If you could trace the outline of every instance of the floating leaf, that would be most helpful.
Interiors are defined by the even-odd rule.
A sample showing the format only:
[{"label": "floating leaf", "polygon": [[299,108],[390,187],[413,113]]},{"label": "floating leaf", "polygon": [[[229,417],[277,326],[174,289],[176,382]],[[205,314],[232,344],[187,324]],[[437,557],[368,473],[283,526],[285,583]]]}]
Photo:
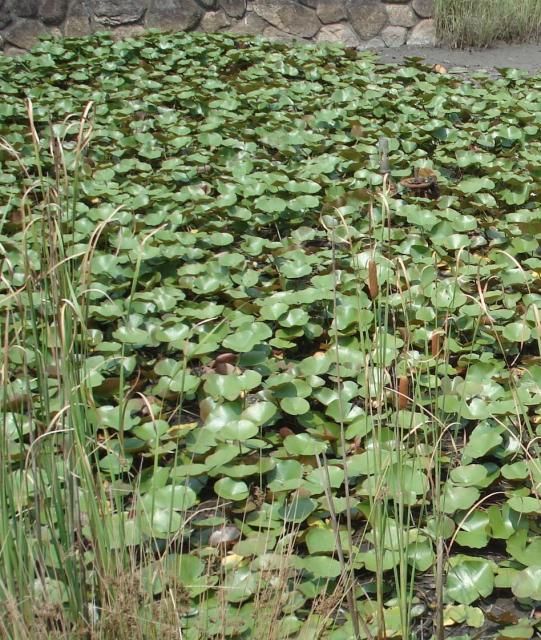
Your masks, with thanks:
[{"label": "floating leaf", "polygon": [[459,530],[456,536],[457,543],[463,546],[474,548],[483,548],[488,544],[490,539],[489,534],[489,515],[485,512],[475,511],[460,521],[459,525]]},{"label": "floating leaf", "polygon": [[472,558],[462,557],[455,560],[447,575],[446,590],[447,596],[456,602],[468,605],[474,602],[480,597],[488,597],[492,592],[494,588],[494,572],[490,561],[479,558]]},{"label": "floating leaf", "polygon": [[278,460],[274,469],[268,475],[268,486],[270,490],[275,492],[282,491],[294,490],[300,487],[302,483],[303,469],[301,464],[294,460]]},{"label": "floating leaf", "polygon": [[316,527],[312,527],[307,533],[305,540],[310,554],[333,553],[336,549],[336,537],[335,532],[331,529]]},{"label": "floating leaf", "polygon": [[249,567],[242,567],[232,571],[226,576],[225,585],[225,597],[227,601],[237,603],[245,601],[253,594],[256,589],[259,576],[251,571]]},{"label": "floating leaf", "polygon": [[250,493],[247,484],[242,481],[236,481],[229,478],[223,478],[214,483],[214,489],[217,495],[227,500],[240,501],[246,499]]},{"label": "floating leaf", "polygon": [[495,183],[487,177],[483,177],[481,178],[468,178],[463,180],[457,185],[457,189],[467,194],[471,194],[476,193],[480,191],[492,191],[495,187]]},{"label": "floating leaf", "polygon": [[272,331],[266,324],[256,322],[251,325],[250,328],[239,330],[227,337],[223,342],[223,346],[234,351],[245,353],[253,350],[256,345],[263,342],[272,336]]},{"label": "floating leaf", "polygon": [[221,440],[233,440],[241,442],[254,437],[259,434],[259,428],[257,424],[255,424],[249,420],[240,419],[229,423],[223,427],[217,435],[217,438]]},{"label": "floating leaf", "polygon": [[466,487],[456,486],[449,482],[445,484],[444,492],[441,499],[441,508],[443,509],[444,513],[451,514],[458,510],[467,510],[480,498],[480,491],[474,487]]},{"label": "floating leaf", "polygon": [[294,523],[300,523],[307,519],[315,509],[317,504],[315,500],[308,498],[302,498],[294,497],[289,504],[281,506],[278,512],[283,521]]},{"label": "floating leaf", "polygon": [[296,563],[296,567],[300,569],[301,568],[310,573],[317,578],[335,578],[339,576],[341,572],[341,567],[339,561],[333,558],[327,556],[317,555],[311,555],[310,557],[299,559]]},{"label": "floating leaf", "polygon": [[303,456],[321,454],[326,450],[328,444],[317,440],[308,434],[304,433],[296,435],[290,435],[285,438],[284,442],[284,446],[287,452],[291,455],[296,455]]},{"label": "floating leaf", "polygon": [[519,598],[528,598],[539,601],[541,600],[541,564],[530,566],[519,572],[517,574],[512,584],[512,590],[514,595]]},{"label": "floating leaf", "polygon": [[145,504],[149,505],[151,501],[155,508],[168,509],[174,509],[180,511],[185,511],[195,505],[197,501],[196,493],[189,487],[181,484],[175,485],[167,485],[151,492],[144,497]]},{"label": "floating leaf", "polygon": [[295,397],[291,398],[287,397],[280,400],[280,406],[285,413],[292,415],[301,415],[307,413],[310,409],[310,405],[307,400],[303,398],[299,398]]},{"label": "floating leaf", "polygon": [[528,325],[523,321],[521,322],[513,322],[506,325],[503,330],[503,336],[508,340],[514,342],[518,342],[522,343],[528,341],[531,335],[531,331]]}]

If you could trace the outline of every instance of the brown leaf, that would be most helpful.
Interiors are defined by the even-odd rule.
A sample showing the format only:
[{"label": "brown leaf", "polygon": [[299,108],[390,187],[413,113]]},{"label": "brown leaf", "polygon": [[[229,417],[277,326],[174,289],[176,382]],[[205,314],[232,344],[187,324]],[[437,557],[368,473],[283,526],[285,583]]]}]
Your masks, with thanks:
[{"label": "brown leaf", "polygon": [[239,540],[241,535],[240,531],[237,527],[230,525],[226,525],[214,531],[209,538],[209,545],[216,547],[223,547],[230,548]]},{"label": "brown leaf", "polygon": [[30,404],[33,397],[29,394],[17,394],[12,396],[11,396],[4,399],[1,404],[2,409],[8,411],[17,410],[21,410],[25,404]]},{"label": "brown leaf", "polygon": [[199,402],[199,414],[200,420],[204,423],[208,417],[215,405],[214,401],[210,398],[205,398]]},{"label": "brown leaf", "polygon": [[409,380],[407,376],[400,376],[399,380],[398,391],[398,405],[399,409],[405,409],[409,404]]},{"label": "brown leaf", "polygon": [[218,355],[208,366],[213,366],[217,364],[227,363],[230,364],[236,364],[238,356],[236,353],[227,352]]},{"label": "brown leaf", "polygon": [[431,355],[434,357],[438,357],[442,349],[442,334],[438,331],[433,331],[431,339]]},{"label": "brown leaf", "polygon": [[437,176],[434,170],[430,168],[426,167],[421,167],[417,169],[416,173],[416,177],[421,178],[427,179],[430,178],[437,178]]},{"label": "brown leaf", "polygon": [[228,363],[217,363],[214,368],[214,371],[218,374],[222,375],[226,375],[236,373],[240,373],[239,369],[233,365]]},{"label": "brown leaf", "polygon": [[433,71],[437,73],[444,74],[446,74],[448,70],[447,69],[444,65],[437,63],[433,65],[432,70]]},{"label": "brown leaf", "polygon": [[279,433],[280,435],[284,440],[287,436],[291,436],[296,434],[289,428],[287,427],[283,427],[279,429]]},{"label": "brown leaf", "polygon": [[227,353],[220,354],[205,367],[209,370],[213,370],[217,373],[223,375],[234,373],[236,369],[235,365],[238,359],[238,355],[230,352],[225,352]]},{"label": "brown leaf", "polygon": [[374,260],[371,259],[368,263],[368,286],[370,298],[373,300],[377,297],[379,292],[379,288],[377,272],[377,266]]}]

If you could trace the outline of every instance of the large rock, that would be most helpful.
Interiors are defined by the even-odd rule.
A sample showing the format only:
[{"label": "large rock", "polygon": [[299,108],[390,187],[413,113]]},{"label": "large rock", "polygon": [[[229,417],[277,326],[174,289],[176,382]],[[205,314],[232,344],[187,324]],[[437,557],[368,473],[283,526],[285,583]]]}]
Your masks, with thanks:
[{"label": "large rock", "polygon": [[39,0],[17,0],[12,3],[12,9],[15,15],[26,18],[36,18],[38,14],[39,8]]},{"label": "large rock", "polygon": [[39,15],[41,19],[45,24],[56,25],[60,25],[65,20],[68,7],[68,0],[45,0],[42,4]]},{"label": "large rock", "polygon": [[222,9],[212,12],[207,12],[203,17],[201,21],[200,27],[203,31],[208,32],[215,32],[223,29],[231,25],[231,23],[224,11]]},{"label": "large rock", "polygon": [[275,27],[285,32],[305,38],[311,38],[318,32],[321,25],[314,10],[290,0],[255,0],[253,4],[253,9],[255,13]]},{"label": "large rock", "polygon": [[382,39],[387,47],[399,47],[405,44],[407,35],[407,28],[399,26],[388,26],[383,29],[380,35]]},{"label": "large rock", "polygon": [[89,16],[79,15],[74,15],[72,16],[68,16],[63,26],[63,32],[66,37],[81,37],[89,35],[92,33],[92,28]]},{"label": "large rock", "polygon": [[246,0],[220,0],[220,5],[229,17],[240,18],[244,16],[246,9]]},{"label": "large rock", "polygon": [[285,32],[271,25],[269,25],[263,32],[263,36],[271,40],[278,41],[285,41],[290,42],[296,40],[295,36]]},{"label": "large rock", "polygon": [[358,34],[364,40],[368,40],[377,36],[388,21],[388,16],[384,5],[378,0],[348,0],[347,5],[348,12],[352,26]]},{"label": "large rock", "polygon": [[10,12],[8,8],[5,9],[1,11],[0,12],[0,29],[2,29],[9,25],[12,21],[12,17]]},{"label": "large rock", "polygon": [[111,33],[113,40],[117,41],[122,40],[128,38],[140,36],[144,34],[145,30],[143,26],[139,24],[130,24],[117,27]]},{"label": "large rock", "polygon": [[385,44],[383,40],[379,37],[375,37],[369,40],[361,42],[358,46],[357,49],[361,51],[365,50],[369,50],[385,48]]},{"label": "large rock", "polygon": [[29,50],[36,44],[40,36],[48,35],[61,36],[60,31],[56,29],[50,30],[39,22],[35,20],[22,20],[11,28],[5,35],[6,42],[18,48]]},{"label": "large rock", "polygon": [[230,28],[228,28],[228,32],[244,35],[254,35],[261,34],[270,25],[259,16],[252,12],[247,12],[244,17],[237,22]]},{"label": "large rock", "polygon": [[92,32],[92,27],[90,13],[90,9],[85,0],[76,0],[75,2],[71,2],[69,8],[67,17],[63,25],[63,31],[65,36],[70,37],[80,37],[88,35]]},{"label": "large rock", "polygon": [[418,19],[410,6],[406,5],[399,5],[389,4],[385,6],[389,17],[389,22],[391,26],[412,27],[418,22]]},{"label": "large rock", "polygon": [[9,45],[4,48],[3,53],[4,55],[12,57],[16,57],[19,56],[24,55],[28,52],[26,50],[11,46],[10,47]]},{"label": "large rock", "polygon": [[197,26],[203,14],[203,10],[198,6],[194,0],[153,0],[152,6],[148,10],[146,18],[146,24],[147,28],[160,28],[166,30],[192,30]]},{"label": "large rock", "polygon": [[347,15],[343,0],[319,0],[316,9],[317,15],[322,23],[327,24],[340,22],[342,20],[346,19]]},{"label": "large rock", "polygon": [[145,0],[94,0],[94,14],[98,22],[105,25],[112,26],[116,26],[124,24],[128,24],[139,21],[144,15],[146,8],[146,4]]},{"label": "large rock", "polygon": [[68,16],[85,16],[90,17],[91,13],[90,8],[88,5],[88,0],[72,0],[69,6]]},{"label": "large rock", "polygon": [[417,14],[421,17],[426,18],[432,18],[434,11],[434,0],[413,0],[412,4],[413,8]]},{"label": "large rock", "polygon": [[359,45],[359,38],[351,26],[347,23],[339,23],[337,24],[329,24],[322,27],[316,37],[316,42],[324,42],[341,43],[347,46],[355,47]]},{"label": "large rock", "polygon": [[433,19],[426,19],[417,24],[412,30],[408,38],[407,43],[408,45],[419,46],[435,46],[436,40],[435,27],[435,23]]}]

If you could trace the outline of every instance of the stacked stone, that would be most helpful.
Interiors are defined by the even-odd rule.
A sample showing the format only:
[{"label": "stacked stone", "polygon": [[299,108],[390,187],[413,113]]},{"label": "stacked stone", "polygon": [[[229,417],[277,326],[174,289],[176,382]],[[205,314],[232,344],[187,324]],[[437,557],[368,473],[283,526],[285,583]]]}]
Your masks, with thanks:
[{"label": "stacked stone", "polygon": [[15,54],[31,48],[41,35],[63,36],[81,36],[105,29],[112,29],[114,37],[124,37],[142,32],[149,27],[167,30],[197,30],[209,32],[223,31],[242,34],[260,34],[273,39],[307,40],[317,42],[337,42],[361,48],[378,47],[396,47],[404,45],[427,46],[435,44],[433,12],[434,0],[394,0],[388,3],[381,0],[0,0],[0,45],[6,53]]}]

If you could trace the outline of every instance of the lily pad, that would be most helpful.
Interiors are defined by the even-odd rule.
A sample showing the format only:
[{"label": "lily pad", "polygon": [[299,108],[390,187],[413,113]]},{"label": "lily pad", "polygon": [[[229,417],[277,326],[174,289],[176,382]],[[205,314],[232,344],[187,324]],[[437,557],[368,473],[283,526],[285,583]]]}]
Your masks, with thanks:
[{"label": "lily pad", "polygon": [[468,605],[474,602],[480,597],[488,597],[492,592],[494,588],[494,572],[490,561],[479,558],[475,558],[462,557],[454,560],[452,565],[447,574],[446,591],[447,596],[456,602]]},{"label": "lily pad", "polygon": [[218,480],[214,485],[214,489],[217,495],[227,500],[239,501],[244,500],[249,496],[249,489],[246,483],[242,481],[236,481],[228,477]]}]

